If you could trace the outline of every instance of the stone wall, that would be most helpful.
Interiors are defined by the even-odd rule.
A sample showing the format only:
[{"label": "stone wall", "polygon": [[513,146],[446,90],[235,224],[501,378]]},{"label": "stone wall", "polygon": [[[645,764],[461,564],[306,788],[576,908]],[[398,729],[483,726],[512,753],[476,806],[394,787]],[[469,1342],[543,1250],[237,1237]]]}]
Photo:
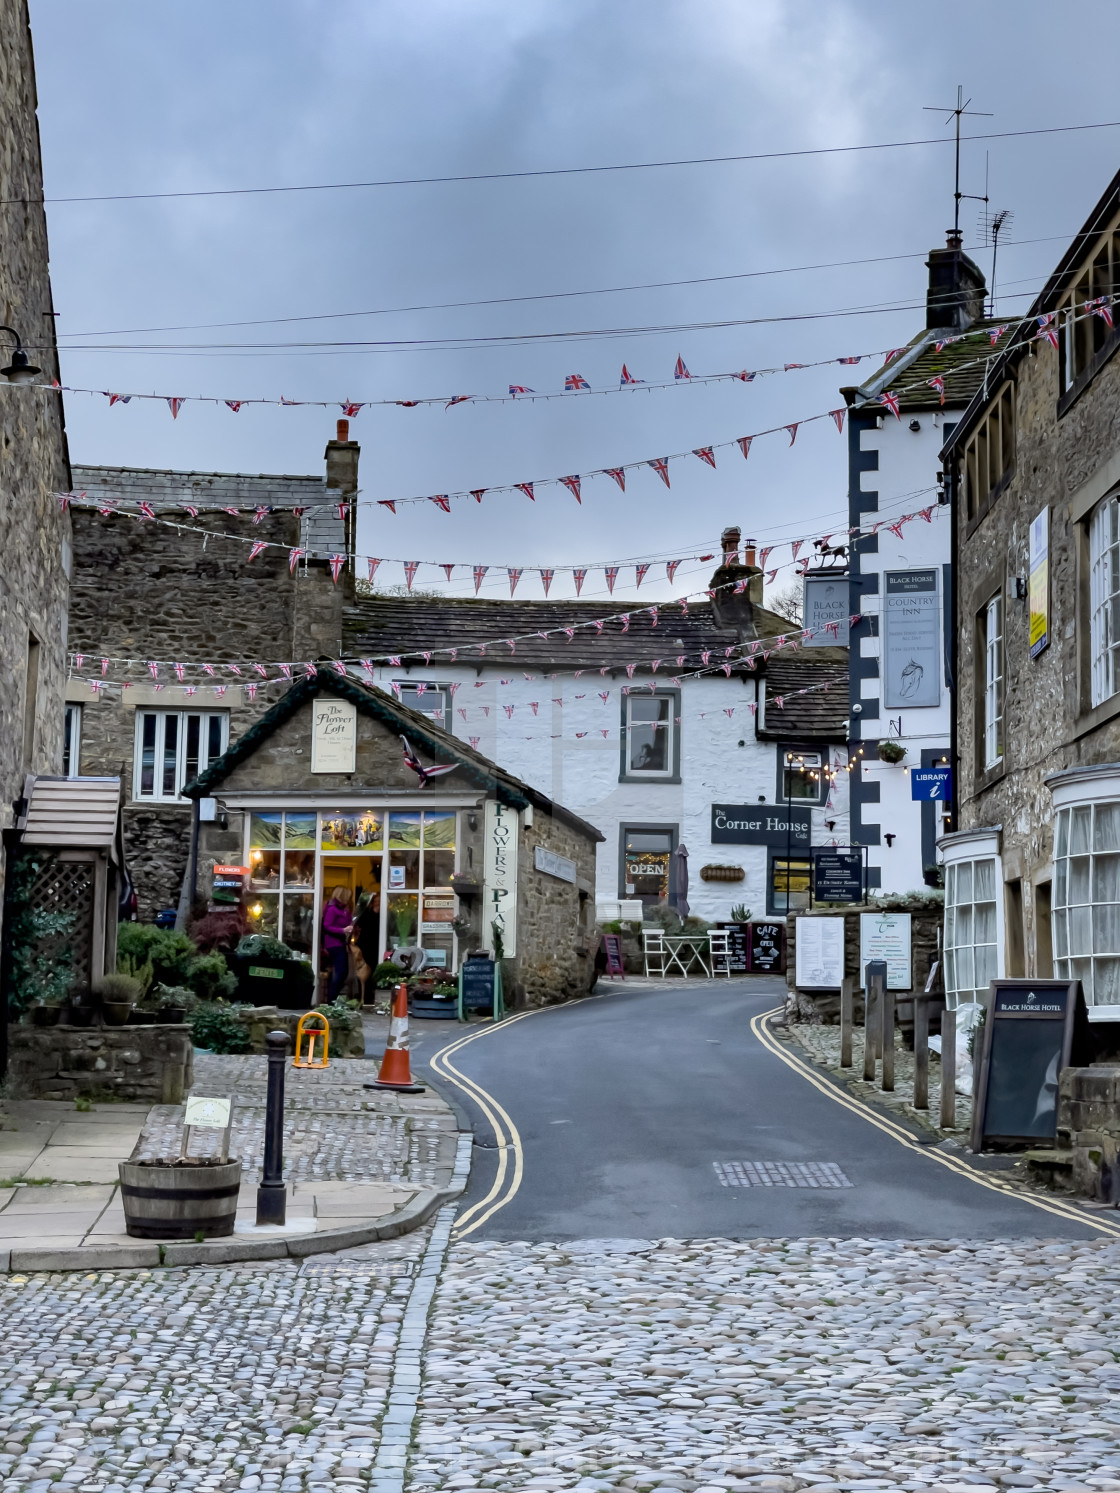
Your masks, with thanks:
[{"label": "stone wall", "polygon": [[[287,549],[267,550],[249,564],[247,544],[211,536],[231,534],[285,546],[300,544],[300,519],[279,507],[256,524],[252,517],[202,511],[193,519],[178,510],[189,531],[83,510],[74,511],[74,563],[70,623],[70,648],[87,656],[92,677],[101,678],[99,658],[165,661],[156,689],[150,678],[111,661],[107,678],[133,680],[130,689],[107,688],[96,699],[87,683],[72,679],[66,697],[82,704],[81,772],[119,774],[125,786],[123,819],[126,850],[143,920],[178,904],[189,857],[190,804],[139,804],[131,797],[137,709],[219,710],[229,714],[228,739],[233,743],[278,699],[287,683],[275,663],[337,655],[341,646],[342,608],[353,579],[347,575],[335,586],[325,563],[289,571]],[[236,502],[242,506],[288,501],[294,481],[306,484],[320,503],[326,491],[311,479],[258,476],[238,479]],[[258,689],[254,700],[224,662],[257,660],[269,666],[272,686],[253,675]],[[169,663],[212,661],[218,672],[209,683],[192,677],[180,686]],[[92,486],[94,473],[110,488],[113,469],[76,468],[74,480]],[[153,474],[160,479],[160,512],[166,511],[166,492],[179,474]],[[182,474],[183,502],[197,500],[189,485],[201,474]],[[349,481],[348,473],[330,473],[333,443],[328,448],[328,475]],[[125,492],[131,497],[136,474],[129,471]]]},{"label": "stone wall", "polygon": [[1059,1086],[1057,1132],[1058,1147],[1070,1151],[1072,1163],[1071,1181],[1074,1192],[1116,1205],[1120,1202],[1120,1067],[1101,1064],[1085,1068],[1062,1069]]},{"label": "stone wall", "polygon": [[[56,772],[61,770],[70,524],[55,494],[71,488],[61,395],[50,390],[4,386],[0,408],[0,679],[0,831],[13,826],[12,801],[22,796],[25,772]],[[45,216],[40,201],[43,194],[33,57],[26,0],[0,0],[0,197],[7,202],[0,214],[0,322],[13,327],[25,342],[30,361],[42,368],[44,383],[58,378]],[[37,678],[32,696],[28,683],[29,641],[38,642]],[[14,345],[6,333],[0,335],[0,356],[7,365]],[[35,719],[29,753],[25,753],[25,717]]]},{"label": "stone wall", "polygon": [[[1120,702],[1114,699],[1094,712],[1090,706],[1088,672],[1088,580],[1083,523],[1070,516],[1070,500],[1096,481],[1101,497],[1120,473],[1114,472],[1120,452],[1120,358],[1107,363],[1063,417],[1058,419],[1058,353],[1039,338],[1017,363],[1015,463],[1007,486],[977,523],[958,512],[957,625],[958,669],[958,830],[1002,825],[1003,877],[1022,882],[1028,976],[1049,971],[1049,948],[1038,963],[1039,931],[1046,946],[1049,928],[1037,921],[1035,885],[1050,882],[1052,853],[1052,799],[1043,779],[1065,768],[1120,760]],[[1004,598],[1004,750],[1002,764],[986,773],[983,766],[984,653],[979,644],[980,612],[1002,587]],[[1028,576],[1029,525],[1045,506],[1049,506],[1050,646],[1030,659],[1028,603],[1015,599],[1015,582]]]},{"label": "stone wall", "polygon": [[9,1055],[6,1096],[13,1100],[39,1099],[64,1100],[85,1097],[168,1104],[181,1104],[193,1080],[193,1053],[189,1029],[184,1025],[153,1025],[130,1027],[72,1027],[64,1025],[42,1028],[24,1024],[8,1027]]},{"label": "stone wall", "polygon": [[[855,977],[854,1017],[857,1023],[863,1021],[863,971],[860,964],[860,917],[862,913],[876,911],[873,907],[842,908],[838,907],[791,915],[786,918],[787,954],[786,984],[791,997],[801,997],[790,1002],[803,1016],[811,1012],[827,1024],[839,1023],[840,991],[799,990],[796,983],[796,948],[797,924],[802,917],[843,917],[845,922],[845,973]],[[912,996],[924,990],[931,963],[936,956],[943,909],[939,902],[917,907],[888,906],[881,910],[909,912],[911,919],[911,985],[909,990],[895,990],[896,1012],[900,1026],[905,1030],[913,1029]]]},{"label": "stone wall", "polygon": [[[543,1007],[588,994],[592,982],[597,936],[594,920],[595,843],[562,820],[534,809],[532,825],[522,825],[518,872],[519,894],[517,958],[509,963],[514,967],[514,983],[524,986],[526,1004]],[[574,885],[535,869],[534,852],[538,845],[576,862],[578,879]]]}]

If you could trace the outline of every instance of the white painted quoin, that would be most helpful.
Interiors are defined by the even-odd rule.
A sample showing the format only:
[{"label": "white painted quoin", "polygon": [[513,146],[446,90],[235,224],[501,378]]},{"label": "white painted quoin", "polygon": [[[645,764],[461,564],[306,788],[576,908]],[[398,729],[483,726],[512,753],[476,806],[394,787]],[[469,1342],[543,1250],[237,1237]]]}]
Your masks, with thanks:
[{"label": "white painted quoin", "polygon": [[[917,768],[951,764],[953,732],[951,514],[940,487],[940,450],[981,381],[993,323],[984,320],[984,280],[951,234],[948,248],[931,252],[926,328],[861,386],[842,390],[848,404],[849,524],[861,532],[850,541],[849,611],[862,619],[851,628],[850,729],[853,754],[863,753],[852,775],[852,842],[867,845],[872,885],[887,893],[905,893],[935,882],[939,839],[952,830],[951,801],[914,800],[910,773]],[[878,745],[894,741],[906,751],[900,763],[879,760]],[[881,400],[884,394],[897,400],[898,416]],[[910,514],[910,520],[895,533],[889,526]]]},{"label": "white painted quoin", "polygon": [[[708,920],[724,920],[742,903],[758,918],[784,911],[787,845],[793,906],[806,900],[806,836],[790,829],[780,764],[788,751],[798,758],[790,778],[794,805],[810,823],[809,845],[848,844],[848,773],[843,727],[847,703],[847,654],[845,649],[785,650],[749,671],[738,655],[742,640],[796,632],[796,626],[760,606],[761,577],[752,563],[737,573],[758,577],[758,597],[690,604],[686,616],[674,602],[662,606],[654,628],[643,601],[573,602],[359,598],[347,623],[347,654],[371,655],[373,681],[434,718],[507,770],[595,825],[606,837],[597,850],[596,900],[602,910],[622,900],[670,900],[678,892],[679,847],[687,849],[687,901],[692,912]],[[721,807],[747,811],[763,823],[740,833],[753,844],[713,840],[713,822]],[[714,865],[742,868],[742,880],[705,880],[701,868]],[[606,616],[603,632],[584,626],[566,640],[564,626]],[[729,678],[714,664],[730,646],[737,660]],[[690,678],[706,651],[716,672]],[[516,636],[515,649],[488,641],[483,656],[477,642]],[[798,697],[795,690],[829,681],[831,688]],[[434,651],[455,638],[457,657]],[[817,761],[828,770],[816,782],[809,776]],[[387,653],[401,658],[399,666],[374,661]]]}]

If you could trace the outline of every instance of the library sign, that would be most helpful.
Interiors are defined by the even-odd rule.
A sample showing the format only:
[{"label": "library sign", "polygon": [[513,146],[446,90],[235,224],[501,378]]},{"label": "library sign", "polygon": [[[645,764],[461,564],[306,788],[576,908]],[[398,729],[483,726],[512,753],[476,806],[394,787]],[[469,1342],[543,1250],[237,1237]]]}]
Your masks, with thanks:
[{"label": "library sign", "polygon": [[712,805],[711,843],[754,845],[798,851],[808,850],[811,842],[811,812],[808,808],[766,804],[746,805]]}]

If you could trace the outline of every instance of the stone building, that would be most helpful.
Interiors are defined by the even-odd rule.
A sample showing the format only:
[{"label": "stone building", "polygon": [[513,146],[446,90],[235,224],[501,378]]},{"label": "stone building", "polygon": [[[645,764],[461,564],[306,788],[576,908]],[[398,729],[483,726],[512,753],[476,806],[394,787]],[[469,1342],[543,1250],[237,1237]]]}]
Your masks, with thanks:
[{"label": "stone building", "polygon": [[724,530],[722,562],[711,577],[708,600],[651,607],[645,600],[532,600],[359,596],[345,609],[345,655],[370,663],[370,677],[535,788],[598,827],[603,837],[597,854],[596,895],[604,920],[618,916],[618,902],[640,900],[647,906],[677,899],[681,846],[687,851],[689,908],[707,920],[728,919],[738,903],[760,918],[808,905],[811,849],[847,843],[847,648],[834,646],[824,630],[806,647],[798,625],[762,606],[762,575],[749,540],[741,549],[741,530]]},{"label": "stone building", "polygon": [[[950,509],[940,486],[940,448],[983,383],[996,324],[985,316],[985,283],[981,271],[962,249],[959,234],[950,234],[947,246],[929,253],[925,326],[862,384],[841,390],[848,405],[849,510],[850,540],[849,613],[859,619],[851,628],[851,733],[861,760],[851,780],[851,842],[868,847],[870,885],[886,894],[904,894],[941,881],[936,840],[951,828],[949,797],[930,797],[948,786],[937,769],[949,764],[951,736],[953,582]],[[878,755],[881,741],[887,743],[884,755],[906,754],[891,762]],[[920,799],[911,773],[923,769]]]},{"label": "stone building", "polygon": [[66,672],[67,594],[70,563],[70,521],[56,497],[71,487],[61,394],[49,386],[58,382],[32,48],[26,0],[0,0],[0,196],[5,204],[0,214],[0,397],[0,670],[4,682],[0,692],[0,889],[15,839],[15,828],[28,774],[58,772],[63,758],[63,695]]},{"label": "stone building", "polygon": [[[353,586],[352,566],[333,576],[329,555],[352,551],[353,506],[347,501],[356,490],[359,449],[340,420],[336,439],[328,442],[322,476],[273,476],[74,466],[72,483],[85,499],[73,504],[74,559],[70,619],[71,676],[67,686],[67,771],[121,777],[125,845],[142,919],[180,908],[190,840],[190,806],[180,791],[256,721],[287,682],[277,665],[336,656],[341,652],[343,602]],[[271,685],[241,661],[249,656],[266,664]],[[269,546],[249,560],[253,543]],[[175,669],[181,660],[191,660],[190,671]],[[196,665],[212,659],[210,674]]]},{"label": "stone building", "polygon": [[1080,978],[1093,1022],[1120,1022],[1120,359],[1120,330],[1113,323],[1120,272],[1120,174],[1104,193],[1028,313],[1003,342],[943,452],[954,497],[957,829],[941,841],[946,867],[946,978],[951,1001],[974,1001],[996,975]]},{"label": "stone building", "polygon": [[[428,965],[454,973],[466,952],[495,949],[496,924],[512,985],[523,985],[530,1004],[547,1004],[586,993],[594,972],[594,849],[603,836],[592,825],[502,769],[390,695],[325,667],[299,682],[185,789],[188,799],[214,801],[218,814],[207,823],[195,816],[190,879],[192,896],[205,897],[232,882],[247,892],[252,930],[282,937],[292,950],[319,968],[324,903],[336,885],[370,896],[382,951],[398,944],[423,947]],[[405,761],[405,742],[422,766],[444,765],[442,774],[428,782]]]}]

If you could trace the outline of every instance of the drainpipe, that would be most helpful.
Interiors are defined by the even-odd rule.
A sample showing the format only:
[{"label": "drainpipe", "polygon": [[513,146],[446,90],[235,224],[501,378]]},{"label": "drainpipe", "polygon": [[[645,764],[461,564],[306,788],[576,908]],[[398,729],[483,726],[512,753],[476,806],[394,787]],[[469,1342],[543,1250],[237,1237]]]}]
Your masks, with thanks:
[{"label": "drainpipe", "polygon": [[200,822],[200,800],[196,797],[192,802],[192,816],[190,848],[187,872],[184,881],[176,918],[176,931],[185,931],[186,923],[197,896],[198,845]]}]

